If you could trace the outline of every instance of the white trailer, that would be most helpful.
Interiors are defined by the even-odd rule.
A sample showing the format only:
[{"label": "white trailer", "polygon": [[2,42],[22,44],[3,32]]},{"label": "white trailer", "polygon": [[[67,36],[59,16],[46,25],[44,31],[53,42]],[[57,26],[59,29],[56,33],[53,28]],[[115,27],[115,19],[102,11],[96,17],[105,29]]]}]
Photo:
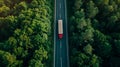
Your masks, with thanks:
[{"label": "white trailer", "polygon": [[59,39],[62,39],[63,37],[63,21],[62,20],[58,20],[58,35]]}]

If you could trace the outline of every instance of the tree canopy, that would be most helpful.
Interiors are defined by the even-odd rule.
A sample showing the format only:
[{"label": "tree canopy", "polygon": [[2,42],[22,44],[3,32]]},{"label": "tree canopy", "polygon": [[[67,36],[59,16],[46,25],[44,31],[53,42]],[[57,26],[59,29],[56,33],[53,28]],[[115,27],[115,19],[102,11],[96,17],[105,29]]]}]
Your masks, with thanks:
[{"label": "tree canopy", "polygon": [[[51,34],[51,24],[53,13],[52,14],[53,5],[51,4],[52,2],[52,0],[15,0],[0,0],[0,67],[18,67],[48,67],[52,65],[52,59],[51,61],[52,55],[52,49]],[[49,62],[49,66],[47,65]]]},{"label": "tree canopy", "polygon": [[70,55],[70,61],[71,67],[119,67],[120,65],[120,60],[118,60],[116,59],[120,59],[119,51],[120,43],[119,44],[120,36],[119,38],[120,32],[120,0],[68,0],[68,23],[69,29],[69,39],[70,51],[69,49]]}]

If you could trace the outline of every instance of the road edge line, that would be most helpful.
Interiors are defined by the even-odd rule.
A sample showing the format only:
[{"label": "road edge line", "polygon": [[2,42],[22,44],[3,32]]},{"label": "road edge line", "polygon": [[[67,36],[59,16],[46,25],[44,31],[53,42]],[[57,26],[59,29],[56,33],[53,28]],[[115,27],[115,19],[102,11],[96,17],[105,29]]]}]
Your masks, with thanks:
[{"label": "road edge line", "polygon": [[56,46],[56,41],[55,43],[56,38],[55,33],[56,35],[56,0],[54,0],[54,29],[53,27],[54,31],[54,57],[53,55],[54,59],[53,57],[54,60],[53,67],[55,67],[55,56],[56,52],[55,54],[56,50],[55,52]]},{"label": "road edge line", "polygon": [[67,52],[67,61],[68,67],[69,67],[69,51],[68,47],[69,49],[68,42],[68,31],[67,18],[67,4],[66,0],[64,0],[65,2],[65,11],[66,23],[66,37],[67,35],[66,40]]}]

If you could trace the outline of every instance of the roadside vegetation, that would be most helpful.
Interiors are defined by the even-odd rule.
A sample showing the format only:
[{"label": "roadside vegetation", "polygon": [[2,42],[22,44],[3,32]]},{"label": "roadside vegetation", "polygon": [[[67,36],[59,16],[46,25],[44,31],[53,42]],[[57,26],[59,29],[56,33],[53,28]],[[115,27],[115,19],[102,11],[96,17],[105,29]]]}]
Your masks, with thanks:
[{"label": "roadside vegetation", "polygon": [[120,0],[68,0],[68,14],[69,38],[69,43],[70,47],[69,51],[70,57],[70,66],[73,67],[120,67]]},{"label": "roadside vegetation", "polygon": [[0,67],[52,67],[53,57],[53,45],[51,40],[52,40],[51,28],[51,24],[53,20],[53,6],[52,4],[53,0],[0,0]]}]

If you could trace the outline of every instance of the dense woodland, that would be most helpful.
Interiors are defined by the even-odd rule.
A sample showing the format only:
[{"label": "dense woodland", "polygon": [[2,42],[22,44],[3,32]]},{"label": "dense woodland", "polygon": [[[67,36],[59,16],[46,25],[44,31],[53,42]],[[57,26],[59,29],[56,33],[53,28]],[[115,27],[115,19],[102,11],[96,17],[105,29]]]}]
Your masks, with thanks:
[{"label": "dense woodland", "polygon": [[0,0],[0,67],[52,67],[53,57],[53,47],[51,39],[52,38],[51,31],[51,24],[53,16],[53,6],[52,1],[54,0]]},{"label": "dense woodland", "polygon": [[69,37],[69,47],[70,47],[69,51],[70,55],[70,66],[73,67],[120,67],[120,0],[67,0],[68,2],[68,15]]},{"label": "dense woodland", "polygon": [[[0,67],[52,67],[53,57],[53,37],[52,33],[54,10],[54,0],[0,0]],[[67,0],[67,4],[68,10],[67,9],[68,15],[69,43],[70,67],[120,67],[120,0]]]}]

